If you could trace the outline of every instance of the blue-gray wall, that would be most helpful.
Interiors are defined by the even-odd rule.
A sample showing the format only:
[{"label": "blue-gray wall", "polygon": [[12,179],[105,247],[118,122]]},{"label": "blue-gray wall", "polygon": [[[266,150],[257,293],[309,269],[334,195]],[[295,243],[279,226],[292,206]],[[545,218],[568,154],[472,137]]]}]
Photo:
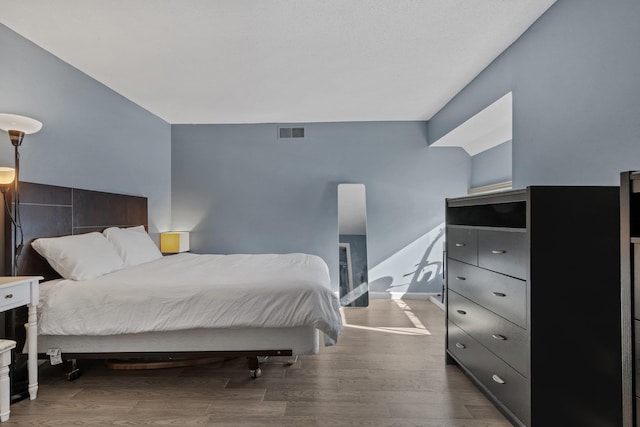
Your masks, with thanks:
[{"label": "blue-gray wall", "polygon": [[[0,112],[24,115],[43,121],[43,129],[38,133],[26,136],[21,148],[21,179],[25,181],[147,196],[149,203],[150,233],[168,230],[171,224],[171,132],[169,124],[0,24]],[[13,148],[6,133],[0,131],[0,166],[13,166]]]},{"label": "blue-gray wall", "polygon": [[[337,187],[338,183],[362,183],[366,185],[367,197],[368,258],[370,269],[386,261],[396,253],[440,226],[444,219],[444,197],[465,195],[469,181],[470,159],[461,149],[428,148],[425,122],[371,122],[367,123],[318,123],[305,125],[307,137],[303,140],[278,140],[276,124],[234,125],[172,125],[172,221],[174,229],[191,230],[192,251],[216,253],[305,252],[322,256],[329,265],[335,291],[338,280]],[[414,273],[431,241],[423,241],[416,260],[406,256],[402,267],[387,268],[380,282],[391,288],[406,274]],[[413,291],[439,291],[442,283],[424,281],[422,287],[414,286]]]},{"label": "blue-gray wall", "polygon": [[499,183],[512,180],[512,142],[508,141],[483,152],[477,154],[471,158],[471,187],[477,187]]},{"label": "blue-gray wall", "polygon": [[620,171],[640,169],[640,31],[640,2],[636,0],[559,0],[536,23],[461,92],[429,122],[429,141],[434,141],[509,91],[513,91],[513,187],[523,187],[529,185],[618,185]]}]

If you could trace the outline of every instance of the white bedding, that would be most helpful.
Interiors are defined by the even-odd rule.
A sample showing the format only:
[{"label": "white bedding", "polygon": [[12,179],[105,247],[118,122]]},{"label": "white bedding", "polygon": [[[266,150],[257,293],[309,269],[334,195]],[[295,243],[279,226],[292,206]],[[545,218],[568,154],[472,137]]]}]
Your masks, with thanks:
[{"label": "white bedding", "polygon": [[82,281],[60,280],[41,284],[38,326],[41,335],[109,335],[207,328],[278,327],[312,326],[324,332],[328,344],[335,343],[342,329],[339,300],[331,290],[327,265],[320,257],[305,254],[204,255],[181,253],[110,273],[96,279]]}]

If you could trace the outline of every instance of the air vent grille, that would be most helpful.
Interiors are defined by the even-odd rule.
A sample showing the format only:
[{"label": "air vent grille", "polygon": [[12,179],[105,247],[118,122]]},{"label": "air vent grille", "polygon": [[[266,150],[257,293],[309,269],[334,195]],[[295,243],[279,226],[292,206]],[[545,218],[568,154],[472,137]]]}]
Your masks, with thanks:
[{"label": "air vent grille", "polygon": [[279,139],[288,139],[290,138],[301,139],[305,138],[305,127],[278,127],[278,133]]}]

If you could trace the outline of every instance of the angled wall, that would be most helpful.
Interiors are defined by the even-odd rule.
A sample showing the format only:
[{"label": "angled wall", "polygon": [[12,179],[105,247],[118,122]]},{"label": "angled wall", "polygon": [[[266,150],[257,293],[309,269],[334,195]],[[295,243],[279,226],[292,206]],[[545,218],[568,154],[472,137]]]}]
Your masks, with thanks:
[{"label": "angled wall", "polygon": [[[24,181],[146,196],[149,200],[149,227],[152,234],[169,229],[171,210],[171,136],[169,124],[0,24],[0,56],[4,59],[0,68],[0,112],[24,115],[43,121],[43,129],[38,133],[26,136],[21,148],[21,177]],[[0,131],[0,166],[13,166],[13,148],[6,133]]]},{"label": "angled wall", "polygon": [[429,140],[434,141],[509,91],[513,91],[513,187],[535,185],[619,185],[619,171],[640,169],[640,87],[638,83],[640,26],[640,3],[636,0],[559,0],[511,46],[429,121]]},{"label": "angled wall", "polygon": [[512,179],[512,143],[509,141],[477,154],[471,158],[471,177],[470,188],[479,187],[509,181]]}]

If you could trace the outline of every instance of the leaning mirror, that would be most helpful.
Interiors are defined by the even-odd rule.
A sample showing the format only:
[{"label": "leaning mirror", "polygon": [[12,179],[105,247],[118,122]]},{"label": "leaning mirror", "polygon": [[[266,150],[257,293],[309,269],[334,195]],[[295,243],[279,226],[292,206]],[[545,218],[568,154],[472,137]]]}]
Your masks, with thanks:
[{"label": "leaning mirror", "polygon": [[366,205],[365,186],[361,184],[338,184],[338,219],[339,253],[340,298],[341,306],[352,307],[367,307],[369,302],[368,291],[367,237],[366,228]]}]

